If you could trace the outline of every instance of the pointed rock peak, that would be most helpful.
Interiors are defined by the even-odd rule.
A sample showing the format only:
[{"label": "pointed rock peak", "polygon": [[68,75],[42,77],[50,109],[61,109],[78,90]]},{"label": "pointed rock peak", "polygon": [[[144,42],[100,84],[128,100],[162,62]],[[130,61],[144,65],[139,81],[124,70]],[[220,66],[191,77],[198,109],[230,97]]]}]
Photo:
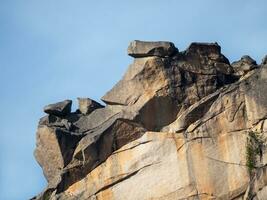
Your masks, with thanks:
[{"label": "pointed rock peak", "polygon": [[103,106],[99,103],[89,98],[77,98],[79,103],[79,110],[82,114],[86,115],[91,113],[92,112],[96,109],[105,107]]},{"label": "pointed rock peak", "polygon": [[218,44],[217,42],[213,43],[203,43],[193,42],[193,44],[192,42],[186,51],[187,53],[191,53],[204,55],[208,54],[207,55],[212,53],[215,54],[221,54],[221,48]]},{"label": "pointed rock peak", "polygon": [[176,53],[178,52],[178,50],[172,42],[162,41],[145,41],[135,40],[130,43],[127,51],[129,56],[131,56],[135,58],[145,57],[154,56],[162,57],[171,56]]},{"label": "pointed rock peak", "polygon": [[44,111],[45,113],[57,116],[64,116],[70,113],[71,111],[72,101],[70,100],[65,100],[57,103],[51,104],[50,104],[44,107]]},{"label": "pointed rock peak", "polygon": [[242,56],[240,60],[236,61],[231,64],[233,68],[234,72],[235,75],[238,76],[242,76],[246,74],[248,72],[256,68],[257,66],[257,65],[256,61],[249,56],[247,55],[243,55],[245,56]]},{"label": "pointed rock peak", "polygon": [[[263,61],[265,65],[258,69],[250,71],[253,67],[257,68],[256,62],[248,56],[244,56],[231,66],[221,52],[221,47],[216,43],[192,43],[187,50],[173,55],[169,52],[175,46],[167,42],[148,42],[134,41],[130,46],[130,51],[136,56],[123,78],[101,99],[107,104],[104,108],[97,102],[89,98],[78,98],[79,104],[79,112],[71,112],[71,101],[67,100],[46,106],[44,110],[48,115],[41,119],[37,130],[35,155],[36,159],[41,166],[48,182],[47,189],[33,200],[48,199],[92,199],[134,200],[155,199],[189,199],[193,196],[197,199],[229,199],[234,194],[244,200],[248,196],[254,196],[264,200],[267,195],[267,188],[265,171],[267,152],[265,148],[265,142],[267,127],[267,56]],[[247,143],[256,151],[253,167],[247,166]],[[256,144],[256,139],[262,140],[261,145]],[[250,135],[254,132],[257,137]],[[206,174],[210,177],[203,179]],[[251,189],[247,189],[248,184]]]},{"label": "pointed rock peak", "polygon": [[240,60],[236,61],[235,60],[232,64],[233,66],[239,64],[240,65],[241,64],[245,65],[243,64],[252,65],[257,65],[256,61],[254,59],[247,55],[245,55],[241,57]]},{"label": "pointed rock peak", "polygon": [[267,64],[267,56],[266,54],[262,60],[262,63],[260,64],[265,65]]},{"label": "pointed rock peak", "polygon": [[247,55],[245,55],[241,57],[241,62],[247,63],[248,64],[257,65],[256,61],[249,56]]}]

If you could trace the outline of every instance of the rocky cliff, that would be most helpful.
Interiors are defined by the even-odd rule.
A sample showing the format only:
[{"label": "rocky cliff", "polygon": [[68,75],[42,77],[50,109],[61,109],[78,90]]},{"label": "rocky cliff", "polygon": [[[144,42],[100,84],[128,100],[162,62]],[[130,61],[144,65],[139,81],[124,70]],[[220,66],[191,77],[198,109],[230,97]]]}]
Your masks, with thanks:
[{"label": "rocky cliff", "polygon": [[150,200],[211,199],[235,200],[248,199],[267,199],[267,150],[266,146],[267,130],[267,57],[259,64],[248,56],[244,56],[238,61],[231,63],[221,52],[221,47],[216,43],[193,43],[184,51],[179,51],[172,42],[154,42],[132,41],[128,48],[128,53],[134,60],[121,80],[101,98],[105,106],[89,98],[78,98],[79,108],[76,112],[71,112],[71,99],[45,106],[44,111],[47,115],[40,119],[37,132],[37,140],[35,152],[36,159],[41,166],[48,183],[47,188],[40,194],[32,199],[49,199],[72,200],[77,199],[100,200]]}]

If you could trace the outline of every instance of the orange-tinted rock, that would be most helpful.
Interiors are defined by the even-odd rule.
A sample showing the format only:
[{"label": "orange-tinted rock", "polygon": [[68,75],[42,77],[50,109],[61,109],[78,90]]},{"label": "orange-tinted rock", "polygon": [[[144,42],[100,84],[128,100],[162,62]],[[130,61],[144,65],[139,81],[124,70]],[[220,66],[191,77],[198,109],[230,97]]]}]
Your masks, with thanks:
[{"label": "orange-tinted rock", "polygon": [[37,147],[35,153],[37,159],[40,164],[49,183],[48,187],[37,199],[45,198],[71,200],[75,199],[104,200],[134,200],[213,199],[231,200],[252,199],[264,199],[267,195],[267,150],[266,146],[267,128],[267,65],[263,64],[256,67],[250,67],[256,65],[255,61],[247,56],[231,66],[228,60],[221,52],[220,46],[216,43],[192,43],[187,50],[180,52],[172,50],[174,44],[134,41],[128,49],[135,58],[124,76],[102,99],[107,105],[91,109],[90,102],[87,98],[80,101],[80,112],[68,113],[58,116],[51,115],[41,118],[37,134]]}]

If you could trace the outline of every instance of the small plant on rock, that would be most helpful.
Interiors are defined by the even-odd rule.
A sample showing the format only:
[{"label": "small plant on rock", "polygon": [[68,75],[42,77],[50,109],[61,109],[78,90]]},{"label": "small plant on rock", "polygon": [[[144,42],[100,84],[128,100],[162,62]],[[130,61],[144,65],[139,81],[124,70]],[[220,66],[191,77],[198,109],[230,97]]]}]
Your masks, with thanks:
[{"label": "small plant on rock", "polygon": [[257,160],[258,156],[259,157],[261,161],[262,155],[262,150],[264,146],[266,139],[264,139],[263,135],[259,133],[254,131],[250,131],[248,134],[247,142],[246,147],[246,165],[250,174],[252,174],[253,170],[254,169],[256,168]]}]

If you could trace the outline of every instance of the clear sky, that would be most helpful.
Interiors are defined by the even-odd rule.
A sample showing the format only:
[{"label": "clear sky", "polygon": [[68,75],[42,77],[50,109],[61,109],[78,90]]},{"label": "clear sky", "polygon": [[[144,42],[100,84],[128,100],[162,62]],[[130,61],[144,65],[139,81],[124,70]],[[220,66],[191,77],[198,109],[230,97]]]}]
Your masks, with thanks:
[{"label": "clear sky", "polygon": [[132,60],[125,52],[130,41],[135,39],[144,40],[165,40],[174,42],[179,50],[184,50],[192,41],[207,42],[217,41],[222,47],[223,53],[232,61],[239,59],[242,55],[249,54],[259,62],[267,52],[267,28],[266,24],[267,14],[267,0],[183,0],[105,0],[42,0],[0,0],[0,108],[1,112],[0,119],[0,200],[15,200],[28,199],[41,191],[46,185],[41,169],[33,157],[33,153],[35,145],[35,135],[38,119],[45,114],[41,111],[44,105],[66,99],[71,99],[75,101],[77,97],[90,97],[97,100],[119,80]]}]

